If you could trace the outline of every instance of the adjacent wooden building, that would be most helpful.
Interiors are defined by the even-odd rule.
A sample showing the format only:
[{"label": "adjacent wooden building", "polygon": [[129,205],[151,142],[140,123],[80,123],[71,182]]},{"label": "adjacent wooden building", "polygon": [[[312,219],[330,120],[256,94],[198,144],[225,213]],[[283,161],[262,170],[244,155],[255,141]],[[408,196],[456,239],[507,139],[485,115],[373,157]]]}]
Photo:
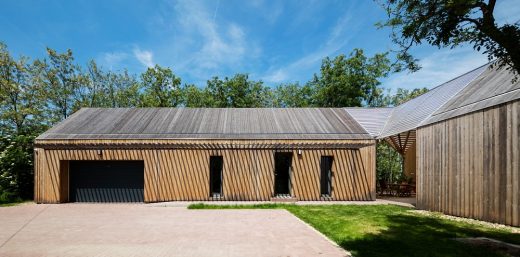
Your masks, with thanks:
[{"label": "adjacent wooden building", "polygon": [[427,119],[417,130],[418,208],[437,211],[453,215],[472,218],[516,226],[520,226],[520,100],[520,82],[512,82],[513,75],[507,71],[488,68],[476,79],[470,83]]},{"label": "adjacent wooden building", "polygon": [[432,89],[427,93],[394,108],[378,138],[387,141],[405,157],[405,171],[416,174],[417,208],[441,212],[452,215],[472,218],[516,226],[520,226],[520,83],[513,80],[514,75],[505,69],[497,69],[488,64],[471,71]]},{"label": "adjacent wooden building", "polygon": [[297,200],[303,201],[332,200],[375,200],[375,140],[344,109],[316,108],[288,109],[192,109],[188,108],[98,109],[84,108],[36,139],[35,158],[35,201],[40,203],[85,202],[137,202],[226,200],[243,201]]}]

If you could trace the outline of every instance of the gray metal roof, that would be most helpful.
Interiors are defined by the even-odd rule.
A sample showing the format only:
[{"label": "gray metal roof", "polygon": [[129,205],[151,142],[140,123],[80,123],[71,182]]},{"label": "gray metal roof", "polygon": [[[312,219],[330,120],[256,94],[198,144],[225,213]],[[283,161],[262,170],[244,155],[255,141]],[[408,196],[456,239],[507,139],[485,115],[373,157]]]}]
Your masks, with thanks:
[{"label": "gray metal roof", "polygon": [[430,118],[423,122],[421,125],[426,125],[487,108],[493,106],[512,101],[520,98],[520,81],[512,82],[513,74],[505,69],[499,69],[490,67],[481,74],[478,78],[474,80],[433,114]]},{"label": "gray metal roof", "polygon": [[375,137],[381,134],[382,130],[389,118],[394,108],[389,107],[387,108],[344,108],[365,130],[371,135]]},{"label": "gray metal roof", "polygon": [[195,139],[373,139],[343,108],[83,108],[62,122],[38,137],[37,140],[54,139]]},{"label": "gray metal roof", "polygon": [[37,140],[54,139],[225,139],[361,139],[384,138],[410,131],[422,126],[448,119],[514,100],[520,99],[520,82],[512,83],[513,74],[504,68],[499,70],[490,68],[489,63],[434,88],[422,95],[393,108],[112,108],[84,108],[38,137]]},{"label": "gray metal roof", "polygon": [[418,127],[434,113],[478,77],[488,68],[489,64],[487,64],[440,85],[432,89],[426,93],[420,96],[410,100],[394,108],[390,117],[378,138],[384,138],[389,136],[416,129]]}]

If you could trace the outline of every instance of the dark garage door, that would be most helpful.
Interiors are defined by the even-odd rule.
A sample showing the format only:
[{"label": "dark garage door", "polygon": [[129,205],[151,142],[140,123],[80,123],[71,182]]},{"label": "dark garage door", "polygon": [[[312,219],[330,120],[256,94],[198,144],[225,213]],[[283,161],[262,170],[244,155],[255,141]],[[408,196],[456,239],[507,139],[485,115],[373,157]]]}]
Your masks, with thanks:
[{"label": "dark garage door", "polygon": [[70,174],[70,200],[73,202],[144,202],[144,161],[71,161],[69,166]]}]

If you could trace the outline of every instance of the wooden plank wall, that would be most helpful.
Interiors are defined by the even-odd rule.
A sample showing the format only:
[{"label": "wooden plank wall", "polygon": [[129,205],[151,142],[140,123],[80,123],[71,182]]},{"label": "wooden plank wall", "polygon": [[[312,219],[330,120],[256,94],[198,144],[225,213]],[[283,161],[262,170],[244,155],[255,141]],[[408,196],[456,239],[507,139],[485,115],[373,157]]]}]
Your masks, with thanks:
[{"label": "wooden plank wall", "polygon": [[417,203],[419,208],[442,212],[453,215],[472,218],[516,226],[520,226],[520,140],[519,136],[520,128],[520,101],[516,101],[434,124],[418,129],[417,148]]},{"label": "wooden plank wall", "polygon": [[[63,195],[67,191],[67,182],[61,179],[68,177],[68,160],[143,160],[145,169],[145,202],[174,201],[194,201],[209,200],[209,156],[214,155],[222,155],[224,160],[223,175],[223,200],[248,200],[269,201],[273,195],[274,183],[274,154],[276,150],[262,149],[192,150],[187,149],[131,150],[116,149],[104,150],[102,155],[98,155],[97,150],[47,149],[37,148],[36,152],[35,189],[35,201],[39,203],[53,203],[64,202],[68,197]],[[334,156],[332,196],[334,200],[375,200],[375,145],[355,149],[303,150],[300,156],[297,150],[282,150],[293,152],[292,173],[292,195],[299,200],[321,200],[320,191],[320,160],[322,155]]]}]

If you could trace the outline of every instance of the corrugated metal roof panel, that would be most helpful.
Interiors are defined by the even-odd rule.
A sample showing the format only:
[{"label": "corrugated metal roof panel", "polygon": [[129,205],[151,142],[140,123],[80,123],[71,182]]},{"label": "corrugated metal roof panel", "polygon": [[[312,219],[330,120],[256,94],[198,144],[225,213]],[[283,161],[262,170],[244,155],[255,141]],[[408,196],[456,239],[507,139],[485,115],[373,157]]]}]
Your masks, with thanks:
[{"label": "corrugated metal roof panel", "polygon": [[370,139],[371,137],[356,121],[356,120],[341,108],[196,108],[83,108],[67,119],[38,137],[39,140],[46,139],[184,139],[188,138],[201,139]]},{"label": "corrugated metal roof panel", "polygon": [[382,130],[389,118],[394,108],[345,108],[346,111],[367,131],[371,136],[375,137],[379,136]]},{"label": "corrugated metal roof panel", "polygon": [[487,64],[440,85],[432,89],[426,93],[420,96],[410,100],[394,108],[391,116],[379,137],[382,138],[397,134],[417,128],[434,113],[452,98],[456,95],[484,72],[490,64]]},{"label": "corrugated metal roof panel", "polygon": [[449,100],[443,107],[438,110],[427,120],[420,125],[426,125],[455,117],[504,103],[515,100],[520,98],[520,81],[512,82],[514,74],[504,68],[500,69],[494,68],[489,68],[473,81],[458,94]]}]

